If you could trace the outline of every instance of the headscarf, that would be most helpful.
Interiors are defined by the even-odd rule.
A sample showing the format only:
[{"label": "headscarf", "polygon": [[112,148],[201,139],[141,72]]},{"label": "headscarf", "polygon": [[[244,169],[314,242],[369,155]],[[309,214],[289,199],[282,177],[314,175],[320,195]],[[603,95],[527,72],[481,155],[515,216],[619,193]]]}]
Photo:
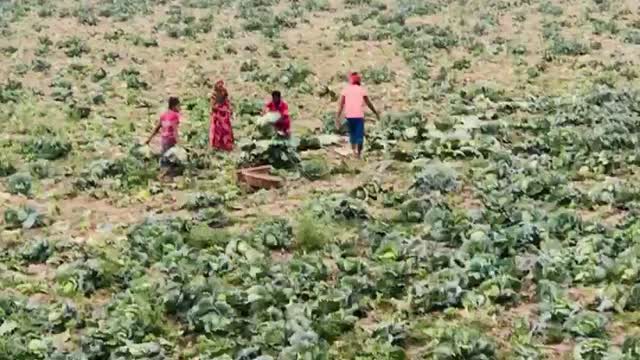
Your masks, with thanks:
[{"label": "headscarf", "polygon": [[214,91],[217,93],[222,95],[226,97],[228,96],[228,93],[225,87],[225,84],[223,80],[219,80],[215,83],[214,87]]},{"label": "headscarf", "polygon": [[216,101],[217,103],[218,96],[222,96],[224,99],[223,103],[224,102],[225,104],[228,100],[228,93],[225,87],[225,84],[223,80],[219,80],[215,83],[214,88],[213,97]]},{"label": "headscarf", "polygon": [[355,85],[361,85],[361,76],[356,72],[351,72],[349,76],[349,80],[350,84]]}]

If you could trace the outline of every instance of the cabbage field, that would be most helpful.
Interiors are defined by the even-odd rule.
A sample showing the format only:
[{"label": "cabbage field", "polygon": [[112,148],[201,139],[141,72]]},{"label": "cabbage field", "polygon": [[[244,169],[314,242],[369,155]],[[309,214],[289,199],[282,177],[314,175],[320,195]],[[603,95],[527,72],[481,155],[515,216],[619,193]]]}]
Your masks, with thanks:
[{"label": "cabbage field", "polygon": [[[0,285],[0,360],[536,360],[540,359],[605,360],[640,360],[640,66],[640,2],[629,0],[17,0],[0,2]],[[361,72],[373,103],[382,111],[381,121],[368,122],[364,159],[350,159],[344,129],[333,125],[338,97],[349,71]],[[216,80],[225,79],[234,110],[235,151],[227,154],[208,149],[209,97]],[[183,116],[179,146],[161,158],[159,140],[142,147],[170,96],[181,97]],[[278,140],[260,115],[264,102],[275,88],[281,91],[291,110],[294,138],[290,141]],[[255,191],[236,181],[237,168],[272,164],[274,173],[287,181],[284,188]],[[161,177],[160,162],[172,165],[174,178]]]}]

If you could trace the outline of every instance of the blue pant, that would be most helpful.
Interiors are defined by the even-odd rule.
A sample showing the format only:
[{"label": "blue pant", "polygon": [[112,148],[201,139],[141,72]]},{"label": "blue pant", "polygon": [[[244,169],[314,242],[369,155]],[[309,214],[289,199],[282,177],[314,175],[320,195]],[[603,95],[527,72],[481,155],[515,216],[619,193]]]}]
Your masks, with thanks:
[{"label": "blue pant", "polygon": [[362,145],[364,140],[364,118],[347,118],[347,125],[350,139],[350,143],[354,145]]}]

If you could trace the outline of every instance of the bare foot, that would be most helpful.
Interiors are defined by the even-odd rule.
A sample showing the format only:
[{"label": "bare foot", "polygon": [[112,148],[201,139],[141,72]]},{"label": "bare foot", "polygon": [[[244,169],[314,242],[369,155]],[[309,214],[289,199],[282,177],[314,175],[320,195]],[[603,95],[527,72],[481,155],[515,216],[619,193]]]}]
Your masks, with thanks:
[{"label": "bare foot", "polygon": [[158,180],[162,182],[166,181],[167,177],[168,170],[164,169],[162,170],[161,170],[158,176]]}]

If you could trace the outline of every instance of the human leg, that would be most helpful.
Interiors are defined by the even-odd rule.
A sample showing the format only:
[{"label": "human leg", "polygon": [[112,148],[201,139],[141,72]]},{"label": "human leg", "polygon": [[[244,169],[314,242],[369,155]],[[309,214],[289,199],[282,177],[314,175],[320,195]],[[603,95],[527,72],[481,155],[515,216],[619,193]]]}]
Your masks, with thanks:
[{"label": "human leg", "polygon": [[168,139],[162,139],[161,144],[161,153],[159,163],[160,161],[160,178],[163,178],[171,172],[171,166],[167,162],[165,156],[167,152],[177,144],[176,140],[167,138]]},{"label": "human leg", "polygon": [[352,150],[352,154],[354,157],[357,156],[357,145],[355,142],[355,123],[351,120],[353,119],[346,119],[347,128],[349,136],[349,142]]},{"label": "human leg", "polygon": [[357,149],[357,145],[355,144],[351,144],[352,154],[355,157],[359,156],[356,154],[358,154]]},{"label": "human leg", "polygon": [[354,154],[359,159],[361,155],[364,136],[364,119],[360,118],[351,118],[347,119],[348,123],[350,136],[350,140]]}]

